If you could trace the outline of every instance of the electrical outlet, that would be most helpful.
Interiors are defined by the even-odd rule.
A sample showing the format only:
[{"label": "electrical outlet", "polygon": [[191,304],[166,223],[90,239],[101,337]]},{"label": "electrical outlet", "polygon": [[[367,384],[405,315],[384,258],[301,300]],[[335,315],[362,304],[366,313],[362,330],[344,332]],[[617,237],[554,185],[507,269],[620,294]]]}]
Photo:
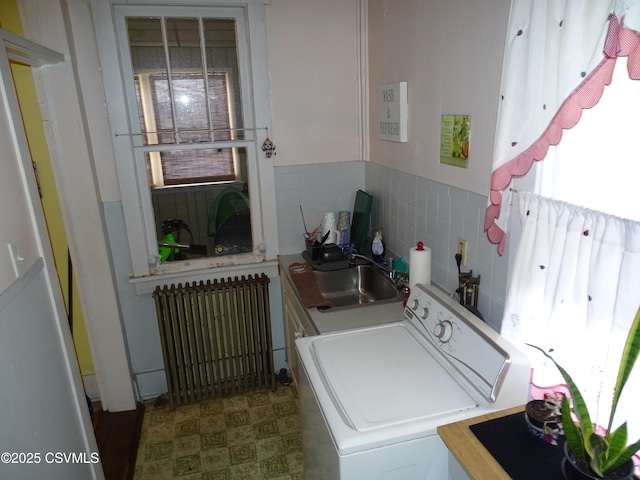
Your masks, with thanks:
[{"label": "electrical outlet", "polygon": [[468,247],[467,240],[463,238],[459,237],[458,236],[456,253],[461,255],[461,266],[466,266],[467,262],[467,253]]}]

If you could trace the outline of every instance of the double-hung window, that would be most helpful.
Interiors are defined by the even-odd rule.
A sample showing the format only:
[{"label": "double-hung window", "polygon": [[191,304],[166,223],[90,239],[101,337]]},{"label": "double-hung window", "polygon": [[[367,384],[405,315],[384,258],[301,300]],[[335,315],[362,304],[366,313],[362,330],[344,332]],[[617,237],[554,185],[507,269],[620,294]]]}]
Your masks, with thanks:
[{"label": "double-hung window", "polygon": [[[276,231],[262,217],[266,213],[274,216],[273,164],[262,156],[261,143],[267,136],[270,119],[266,67],[266,33],[264,29],[264,3],[260,0],[234,1],[223,7],[135,5],[114,4],[111,32],[115,32],[116,56],[104,47],[101,56],[107,101],[112,104],[110,119],[115,136],[114,144],[134,276],[143,276],[156,272],[163,262],[184,260],[183,266],[202,268],[222,263],[210,257],[253,251],[265,244],[265,259],[276,258]],[[167,243],[167,229],[178,229],[172,241],[187,248],[178,249],[180,256],[162,257],[162,245]],[[108,29],[96,18],[98,34],[108,39]],[[116,68],[117,74],[103,69]]]}]

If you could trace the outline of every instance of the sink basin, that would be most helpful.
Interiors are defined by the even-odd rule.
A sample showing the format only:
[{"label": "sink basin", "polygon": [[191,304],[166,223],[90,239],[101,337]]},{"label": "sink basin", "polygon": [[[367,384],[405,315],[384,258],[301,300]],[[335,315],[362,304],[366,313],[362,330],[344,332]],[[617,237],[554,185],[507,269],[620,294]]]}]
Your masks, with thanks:
[{"label": "sink basin", "polygon": [[393,281],[388,278],[384,272],[370,265],[364,264],[358,266],[335,271],[314,271],[315,278],[319,289],[325,298],[331,301],[332,307],[322,311],[330,311],[341,308],[368,305],[376,303],[401,301],[405,296],[403,290],[395,285]]}]

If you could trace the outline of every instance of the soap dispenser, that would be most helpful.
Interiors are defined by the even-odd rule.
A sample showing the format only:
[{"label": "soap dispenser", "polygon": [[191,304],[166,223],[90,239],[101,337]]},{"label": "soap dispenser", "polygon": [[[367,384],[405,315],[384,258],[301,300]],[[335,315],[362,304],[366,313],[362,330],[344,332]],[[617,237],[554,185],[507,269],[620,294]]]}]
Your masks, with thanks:
[{"label": "soap dispenser", "polygon": [[386,246],[384,241],[382,228],[378,228],[373,231],[373,239],[371,245],[371,251],[373,260],[378,263],[382,263],[384,260],[385,250]]}]

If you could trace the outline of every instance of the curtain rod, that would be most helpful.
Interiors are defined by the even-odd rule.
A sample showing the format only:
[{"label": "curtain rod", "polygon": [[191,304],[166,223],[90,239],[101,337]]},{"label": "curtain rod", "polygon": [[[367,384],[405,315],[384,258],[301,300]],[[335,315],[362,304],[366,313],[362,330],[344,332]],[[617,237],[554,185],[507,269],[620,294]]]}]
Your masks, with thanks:
[{"label": "curtain rod", "polygon": [[141,133],[116,133],[115,136],[141,136],[151,134],[165,135],[170,134],[174,135],[178,134],[195,133],[213,133],[218,132],[241,131],[251,131],[255,132],[264,130],[268,132],[268,127],[264,127],[244,128],[235,128],[213,129],[206,130],[206,129],[191,130],[169,131],[153,131]]}]

